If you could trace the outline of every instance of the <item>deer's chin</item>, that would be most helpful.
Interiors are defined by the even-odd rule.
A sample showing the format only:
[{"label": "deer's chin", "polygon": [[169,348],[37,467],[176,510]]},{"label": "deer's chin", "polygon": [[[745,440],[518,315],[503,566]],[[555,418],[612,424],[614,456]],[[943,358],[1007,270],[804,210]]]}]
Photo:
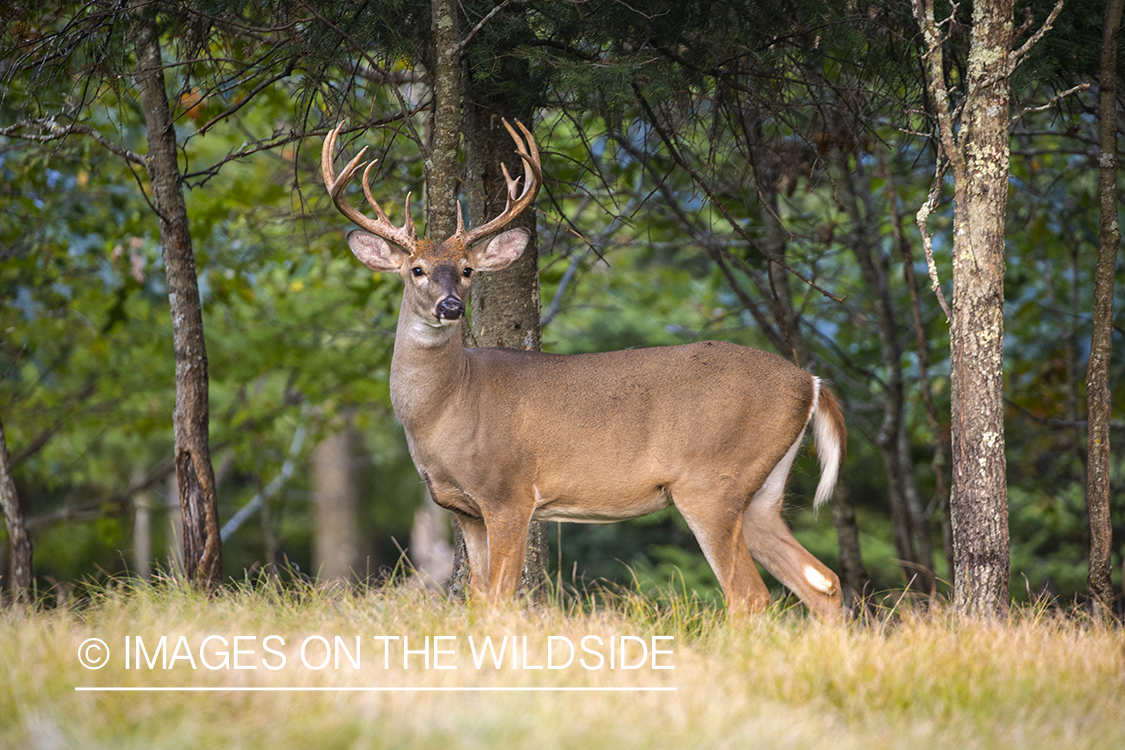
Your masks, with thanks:
[{"label": "deer's chin", "polygon": [[442,329],[455,326],[460,322],[460,318],[454,319],[439,318],[435,316],[434,318],[426,321],[429,326],[436,329]]}]

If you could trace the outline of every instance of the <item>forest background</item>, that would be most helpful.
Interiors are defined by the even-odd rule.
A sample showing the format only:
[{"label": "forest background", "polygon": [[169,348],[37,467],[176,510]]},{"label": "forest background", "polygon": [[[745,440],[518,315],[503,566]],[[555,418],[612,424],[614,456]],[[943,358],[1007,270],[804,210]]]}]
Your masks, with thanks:
[{"label": "forest background", "polygon": [[[0,413],[21,508],[33,543],[36,588],[47,597],[65,597],[111,575],[175,569],[180,540],[172,419],[177,377],[158,201],[142,155],[152,148],[138,80],[146,29],[158,39],[200,295],[210,390],[209,427],[225,580],[264,571],[377,581],[406,563],[440,572],[449,555],[390,408],[387,378],[400,281],[368,273],[344,249],[343,228],[319,177],[320,143],[337,121],[347,121],[344,153],[372,146],[374,192],[399,224],[405,192],[423,195],[437,59],[429,3],[138,3],[131,6],[95,2],[46,8],[16,3],[0,43]],[[805,547],[840,573],[851,591],[948,591],[950,550],[950,339],[947,318],[930,286],[931,273],[951,298],[952,182],[929,215],[933,268],[914,218],[931,193],[937,159],[923,40],[910,5],[902,3],[705,3],[521,2],[461,3],[459,52],[467,112],[493,98],[529,124],[543,155],[545,185],[536,207],[542,347],[553,352],[599,351],[718,338],[772,350],[832,381],[850,428],[849,455],[831,512],[816,518],[808,506],[817,472],[806,455],[794,469],[788,518]],[[1086,507],[1086,388],[1099,240],[1099,76],[1104,4],[1068,1],[1012,77],[1011,160],[1005,244],[1003,382],[1012,597],[1072,600],[1085,595],[1090,531]],[[671,510],[623,525],[550,527],[551,578],[565,588],[601,583],[719,597],[717,584],[681,518]],[[954,89],[967,77],[969,8],[938,6],[948,35],[944,72]],[[1125,533],[1124,458],[1110,457],[1113,580],[1119,592]],[[1032,2],[1017,42],[1041,27],[1052,6]],[[1121,382],[1121,327],[1116,326],[1109,382]],[[1121,394],[1113,394],[1114,437],[1120,439]]]}]

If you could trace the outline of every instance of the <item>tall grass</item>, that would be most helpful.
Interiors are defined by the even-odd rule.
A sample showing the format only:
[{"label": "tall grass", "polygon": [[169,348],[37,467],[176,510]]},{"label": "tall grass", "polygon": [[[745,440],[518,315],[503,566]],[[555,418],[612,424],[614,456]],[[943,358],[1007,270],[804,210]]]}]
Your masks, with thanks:
[{"label": "tall grass", "polygon": [[[1005,623],[969,623],[942,612],[889,611],[841,628],[824,626],[780,607],[752,620],[730,622],[709,603],[685,597],[654,600],[622,592],[598,600],[578,596],[536,609],[466,607],[405,586],[353,593],[304,585],[243,585],[210,596],[166,582],[151,586],[114,582],[86,602],[46,611],[8,610],[0,614],[0,747],[192,747],[568,747],[601,748],[644,747],[931,748],[1125,748],[1125,640],[1120,629],[1043,607],[1016,609]],[[665,654],[637,669],[608,669],[609,647],[603,647],[603,668],[523,669],[523,663],[476,667],[467,638],[479,647],[484,636],[529,643],[528,666],[545,665],[547,636],[563,636],[576,646],[628,635],[670,650]],[[141,636],[150,657],[161,634],[167,636],[167,655],[183,635],[198,668],[182,656],[169,668],[124,669],[124,638]],[[300,643],[317,634],[332,643],[337,635],[354,651],[355,636],[361,636],[359,669],[346,660],[317,670],[300,662]],[[419,653],[404,667],[394,640],[387,670],[382,648],[373,636],[409,636],[411,649],[421,649],[424,636],[446,636],[437,663],[457,669],[426,669]],[[207,669],[201,662],[199,644],[210,635],[244,637],[240,665],[257,669]],[[84,692],[75,687],[320,688],[320,692]],[[84,669],[78,658],[80,644],[97,636],[112,652],[107,666],[97,670]],[[262,659],[281,662],[261,645],[270,633],[284,638],[269,645],[286,656],[285,667],[271,671]],[[322,641],[311,639],[305,657],[315,667],[324,655]],[[627,643],[627,662],[639,662],[639,640]],[[217,664],[220,641],[211,640],[206,657]],[[381,692],[343,689],[381,687]]]}]

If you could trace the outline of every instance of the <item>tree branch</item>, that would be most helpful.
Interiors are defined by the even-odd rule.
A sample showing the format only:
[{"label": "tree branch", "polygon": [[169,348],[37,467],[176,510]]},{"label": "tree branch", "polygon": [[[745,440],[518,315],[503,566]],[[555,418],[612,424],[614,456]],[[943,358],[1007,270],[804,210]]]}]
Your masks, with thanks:
[{"label": "tree branch", "polygon": [[[91,137],[108,150],[124,158],[129,162],[143,166],[147,163],[145,156],[135,153],[112,141],[92,126],[76,123],[64,126],[56,123],[54,117],[35,120],[21,120],[11,126],[0,128],[0,135],[34,142],[45,143],[66,138],[71,135],[86,135]],[[21,131],[28,128],[36,128],[44,132],[40,134],[22,133]]]},{"label": "tree branch", "polygon": [[1044,23],[1020,48],[1012,52],[1009,57],[1008,71],[1008,75],[1012,74],[1028,53],[1034,46],[1051,27],[1059,14],[1064,4],[1064,0],[1058,0]]},{"label": "tree branch", "polygon": [[928,217],[937,204],[940,194],[944,176],[944,162],[942,156],[942,151],[939,144],[936,156],[935,176],[926,200],[916,213],[916,222],[920,231],[928,270],[931,281],[931,289],[934,293],[946,317],[948,323],[952,317],[950,308],[942,290],[933,255],[932,244],[932,239],[926,227]]}]

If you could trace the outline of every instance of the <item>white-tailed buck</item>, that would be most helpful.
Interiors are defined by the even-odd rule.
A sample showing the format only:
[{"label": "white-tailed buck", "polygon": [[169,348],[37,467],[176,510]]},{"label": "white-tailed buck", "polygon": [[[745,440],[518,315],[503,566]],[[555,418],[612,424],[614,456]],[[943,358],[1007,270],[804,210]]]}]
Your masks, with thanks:
[{"label": "white-tailed buck", "polygon": [[472,230],[465,229],[459,208],[456,234],[438,243],[416,235],[407,195],[405,225],[394,226],[371,194],[368,176],[373,162],[362,172],[363,191],[376,219],[367,217],[345,200],[344,187],[360,168],[363,150],[336,176],[333,162],[340,126],[326,137],[321,158],[324,181],[337,208],[362,229],[350,231],[346,239],[354,255],[372,271],[399,273],[405,284],[391,367],[390,391],[395,414],[404,427],[413,461],[437,503],[457,515],[465,536],[473,591],[495,597],[514,597],[523,565],[528,527],[531,520],[605,523],[642,516],[674,504],[687,521],[722,586],[731,612],[758,612],[769,604],[769,593],[755,566],[755,559],[821,617],[836,619],[842,614],[838,577],[795,541],[780,513],[788,473],[811,420],[822,470],[814,502],[819,506],[831,495],[843,457],[847,432],[837,400],[820,380],[774,354],[719,341],[572,356],[494,348],[463,349],[461,327],[472,274],[503,269],[520,256],[531,236],[524,228],[499,232],[534,201],[542,180],[538,150],[527,128],[517,122],[523,137],[505,122],[524,164],[523,187],[505,171],[509,201],[502,215]]}]

